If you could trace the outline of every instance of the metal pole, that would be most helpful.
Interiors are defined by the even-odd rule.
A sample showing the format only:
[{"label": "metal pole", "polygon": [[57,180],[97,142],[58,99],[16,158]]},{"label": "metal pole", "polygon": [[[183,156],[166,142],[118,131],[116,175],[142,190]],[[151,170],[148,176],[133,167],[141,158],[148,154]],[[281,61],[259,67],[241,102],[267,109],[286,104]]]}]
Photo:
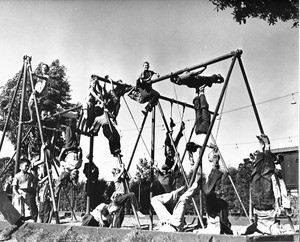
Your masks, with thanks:
[{"label": "metal pole", "polygon": [[127,87],[132,87],[131,85],[117,82],[101,77],[97,75],[94,74],[90,77],[95,78],[97,78],[98,81],[102,81],[107,83],[111,83],[111,82],[115,85],[119,85]]},{"label": "metal pole", "polygon": [[91,187],[91,183],[90,179],[92,171],[92,168],[91,168],[93,161],[93,150],[94,142],[94,138],[92,135],[90,138],[89,156],[89,164],[88,171],[87,188],[87,199],[86,214],[90,214],[90,205]]},{"label": "metal pole", "polygon": [[202,158],[209,139],[217,114],[223,99],[227,86],[229,82],[230,76],[237,56],[235,55],[232,60],[230,67],[225,80],[224,85],[221,92],[215,111],[206,136],[202,148],[199,152],[199,156],[195,165],[195,168],[192,175],[190,182],[190,186],[192,185],[195,179],[199,166],[202,161]]},{"label": "metal pole", "polygon": [[140,129],[139,132],[134,148],[131,156],[126,170],[127,170],[127,172],[129,171],[134,155],[139,141],[142,132],[147,118],[148,113],[147,111],[145,115]]},{"label": "metal pole", "polygon": [[[29,75],[31,85],[33,93],[34,102],[37,120],[42,144],[46,143],[44,141],[43,130],[42,128],[40,114],[37,101],[34,92],[34,87],[32,75],[31,64],[31,57],[27,56],[26,59],[27,63],[28,61],[28,66],[27,68]],[[55,200],[55,197],[53,189],[54,189],[51,172],[47,155],[45,152],[45,163],[48,176],[49,183],[51,196],[52,197],[53,211],[54,214],[56,219],[56,223],[59,224],[59,216]]]},{"label": "metal pole", "polygon": [[[181,170],[181,172],[185,181],[185,184],[189,187],[190,187],[188,181],[187,177],[181,162],[180,163],[180,159],[179,154],[175,145],[174,142],[172,135],[170,134],[170,130],[164,114],[162,108],[160,104],[160,102],[158,102],[158,106],[163,120],[166,128],[167,129],[167,133],[171,142],[172,146],[175,151],[175,153],[176,157],[179,162],[178,163]],[[204,228],[204,224],[202,218],[202,210],[201,213],[199,211],[196,203],[194,198],[192,198],[192,201],[199,219],[200,223],[202,227],[203,228]],[[190,137],[191,139],[192,134],[192,132]],[[192,130],[193,132],[194,128],[194,126]],[[175,164],[174,165],[175,167]]]},{"label": "metal pole", "polygon": [[173,73],[168,74],[155,79],[151,81],[151,83],[155,83],[169,78],[172,76],[181,74],[187,71],[191,71],[199,68],[208,66],[209,65],[214,64],[221,61],[225,60],[237,55],[241,55],[242,54],[242,50],[235,50],[237,51],[232,51],[232,52],[216,58],[202,63],[201,64],[190,67],[185,68],[180,70]]},{"label": "metal pole", "polygon": [[243,64],[241,58],[241,56],[238,56],[238,60],[242,74],[243,75],[246,86],[249,96],[251,102],[255,115],[257,121],[261,134],[264,134],[264,132],[260,118],[258,112],[254,99],[252,93],[247,77]]},{"label": "metal pole", "polygon": [[20,75],[19,76],[16,87],[15,88],[12,100],[6,120],[2,133],[2,135],[0,143],[0,151],[1,151],[5,136],[7,129],[7,128],[11,114],[12,110],[18,91],[22,78],[22,76],[24,72],[24,67],[25,63],[23,61],[23,64]]},{"label": "metal pole", "polygon": [[[194,106],[194,105],[189,104],[176,100],[163,96],[162,97],[161,94],[159,98],[163,100],[168,101],[172,103],[177,103],[175,104],[181,105],[185,107],[189,107],[190,108],[195,109]],[[210,114],[214,114],[214,112],[210,111],[209,110]]]},{"label": "metal pole", "polygon": [[68,109],[58,113],[56,113],[49,117],[54,117],[59,116],[63,114],[77,109],[82,108],[82,105],[77,105],[79,106],[76,106],[72,108]]},{"label": "metal pole", "polygon": [[[16,155],[16,150],[10,159],[2,170],[1,174],[0,175],[1,178],[4,173],[5,175],[6,170],[12,161],[15,155]],[[22,143],[23,143],[29,134],[32,128],[32,126],[27,132],[23,138],[21,142]]]},{"label": "metal pole", "polygon": [[[246,208],[245,208],[243,203],[239,195],[235,185],[230,174],[222,155],[219,149],[218,150],[218,154],[220,155],[220,159],[225,170],[228,175],[230,181],[232,185],[238,199],[242,207],[249,222],[250,225],[251,223],[251,221],[247,213]],[[212,134],[211,133],[210,137],[215,145],[217,145],[215,140]]]},{"label": "metal pole", "polygon": [[[156,110],[155,105],[152,110],[152,119],[151,124],[152,122],[151,131],[152,135],[151,136],[151,153],[150,172],[150,201],[153,196],[153,192],[154,176],[153,166],[155,158],[155,115],[156,117],[155,112]],[[153,230],[153,213],[152,206],[150,206],[149,209],[149,217],[150,219],[149,230]]]},{"label": "metal pole", "polygon": [[22,155],[20,154],[21,148],[21,141],[23,126],[23,119],[25,104],[26,83],[27,81],[27,67],[28,63],[27,60],[27,56],[24,56],[23,59],[24,63],[23,76],[23,82],[21,98],[20,111],[19,120],[17,144],[16,157],[15,163],[14,174],[15,174],[18,172],[20,156]]}]

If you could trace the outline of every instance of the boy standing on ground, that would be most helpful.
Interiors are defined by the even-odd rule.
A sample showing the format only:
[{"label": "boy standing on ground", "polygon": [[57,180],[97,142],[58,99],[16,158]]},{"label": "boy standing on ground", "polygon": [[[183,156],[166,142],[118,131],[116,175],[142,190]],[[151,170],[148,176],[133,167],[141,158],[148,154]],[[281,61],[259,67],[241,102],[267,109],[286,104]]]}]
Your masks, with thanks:
[{"label": "boy standing on ground", "polygon": [[37,205],[35,200],[36,196],[36,192],[37,186],[35,179],[36,180],[32,173],[28,172],[30,161],[27,159],[21,159],[20,162],[20,172],[18,172],[15,176],[13,180],[12,187],[13,185],[13,193],[19,203],[22,201],[27,205],[29,206],[31,217],[35,222],[37,221],[38,211]]}]

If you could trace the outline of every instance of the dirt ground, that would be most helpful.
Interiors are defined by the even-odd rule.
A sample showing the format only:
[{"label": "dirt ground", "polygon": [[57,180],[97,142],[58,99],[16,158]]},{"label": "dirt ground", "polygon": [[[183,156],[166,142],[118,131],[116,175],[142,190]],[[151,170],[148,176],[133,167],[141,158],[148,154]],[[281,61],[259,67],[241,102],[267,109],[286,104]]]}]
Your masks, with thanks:
[{"label": "dirt ground", "polygon": [[[55,239],[55,234],[52,240],[51,239],[51,235],[49,239],[49,232],[47,232],[42,229],[31,230],[26,227],[21,229],[12,235],[12,239],[6,241],[14,242],[19,241],[65,241],[68,240]],[[229,217],[230,221],[232,224],[232,229],[236,235],[240,235],[244,233],[246,228],[248,225],[248,220],[244,217]],[[68,212],[64,214],[60,213],[60,222],[62,225],[77,226],[81,226],[81,214],[77,214],[75,219],[70,217]],[[130,230],[137,227],[137,223],[133,215],[126,215],[123,224],[122,228]],[[142,230],[149,230],[149,226],[150,222],[149,215],[139,219]],[[153,217],[153,231],[158,231],[161,226],[158,219],[155,214]],[[287,233],[291,233],[290,227],[286,218],[281,220],[282,227]],[[187,224],[197,223],[196,222],[195,216],[187,216],[186,219]],[[92,242],[86,236],[86,239],[74,240],[74,238],[68,241],[85,241]],[[294,220],[295,229],[299,230],[299,225],[297,221],[298,220]],[[4,219],[0,214],[0,221]],[[55,220],[52,220],[52,224],[55,224]],[[34,223],[29,221],[29,224]],[[135,241],[141,241],[139,240],[132,240]],[[0,230],[4,230],[1,227]],[[112,240],[106,240],[109,241],[114,241]],[[56,234],[64,233],[62,232]]]}]

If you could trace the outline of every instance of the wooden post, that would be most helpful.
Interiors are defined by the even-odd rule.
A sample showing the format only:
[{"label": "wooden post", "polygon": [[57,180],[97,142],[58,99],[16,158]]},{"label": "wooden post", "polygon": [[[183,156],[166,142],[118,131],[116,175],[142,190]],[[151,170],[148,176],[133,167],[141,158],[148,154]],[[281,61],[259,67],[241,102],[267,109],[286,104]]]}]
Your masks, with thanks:
[{"label": "wooden post", "polygon": [[93,150],[94,142],[94,138],[92,135],[90,138],[89,156],[89,165],[88,170],[87,187],[87,201],[86,210],[86,214],[90,214],[90,205],[91,187],[91,183],[90,179],[92,170],[91,168],[93,161]]}]

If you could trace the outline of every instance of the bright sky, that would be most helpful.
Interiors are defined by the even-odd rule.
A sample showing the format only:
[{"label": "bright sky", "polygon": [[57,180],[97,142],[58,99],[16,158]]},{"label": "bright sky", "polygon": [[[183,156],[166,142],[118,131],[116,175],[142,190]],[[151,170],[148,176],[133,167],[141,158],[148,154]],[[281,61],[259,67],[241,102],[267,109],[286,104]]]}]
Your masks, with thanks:
[{"label": "bright sky", "polygon": [[[217,12],[209,1],[29,1],[4,1],[0,2],[0,27],[1,31],[0,46],[0,85],[3,85],[21,69],[24,55],[31,55],[33,69],[41,62],[49,63],[58,58],[68,69],[67,75],[71,86],[73,102],[83,102],[87,91],[91,74],[103,76],[107,74],[114,80],[120,79],[129,84],[133,84],[142,70],[143,61],[150,61],[150,68],[163,75],[210,60],[239,49],[243,50],[242,59],[256,104],[270,100],[257,106],[264,130],[271,140],[272,148],[291,147],[299,144],[298,115],[298,103],[291,106],[292,94],[298,102],[299,58],[299,46],[298,29],[292,28],[292,22],[284,23],[280,22],[274,26],[270,26],[264,21],[257,19],[247,19],[247,25],[240,25],[233,20],[230,11]],[[239,109],[251,104],[238,63],[236,63],[229,84],[223,111],[238,110],[223,114],[220,124],[216,121],[213,133],[217,138],[218,145],[227,165],[237,167],[249,153],[257,149],[256,135],[260,133],[252,108]],[[126,165],[131,156],[138,132],[123,100],[117,128],[120,131],[123,161]],[[111,168],[118,163],[110,154],[107,141],[101,132],[95,139],[94,160],[100,171],[100,176],[110,180]],[[153,85],[162,95],[192,104],[195,91],[184,86],[174,86],[168,79]],[[155,159],[161,166],[164,162],[163,143],[165,136],[162,119],[157,108],[155,155]],[[161,101],[167,120],[172,114],[176,124],[175,135],[179,127],[181,108],[174,104],[172,111],[168,102]],[[182,153],[194,121],[194,111],[187,109],[183,118],[186,123],[186,136],[181,141],[178,152]],[[219,73],[226,77],[231,61],[227,60],[208,67],[203,76]],[[212,112],[219,97],[222,85],[215,85],[206,89],[206,95]],[[127,102],[138,126],[141,126],[143,116],[141,112],[144,106],[131,100],[126,95]],[[134,176],[136,163],[140,157],[150,159],[144,144],[140,141],[129,172]],[[149,151],[151,142],[151,115],[149,115],[142,135]],[[12,155],[12,149],[6,144],[1,150],[1,157]],[[88,153],[88,139],[84,137],[82,141],[84,156]],[[203,160],[204,171],[210,169],[208,162]]]}]

